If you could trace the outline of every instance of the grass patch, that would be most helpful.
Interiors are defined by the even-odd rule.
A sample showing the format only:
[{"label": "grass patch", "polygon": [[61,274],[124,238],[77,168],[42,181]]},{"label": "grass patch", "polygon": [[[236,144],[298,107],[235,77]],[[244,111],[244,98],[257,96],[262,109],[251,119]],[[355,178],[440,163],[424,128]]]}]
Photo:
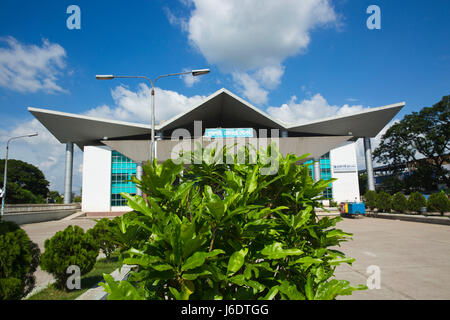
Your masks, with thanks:
[{"label": "grass patch", "polygon": [[94,268],[87,274],[81,277],[81,290],[73,290],[67,291],[56,288],[52,283],[45,289],[27,298],[27,300],[73,300],[85,292],[98,284],[98,283],[103,281],[103,272],[108,274],[121,266],[118,260],[118,256],[114,255],[108,260],[105,258],[99,259],[94,266]]}]

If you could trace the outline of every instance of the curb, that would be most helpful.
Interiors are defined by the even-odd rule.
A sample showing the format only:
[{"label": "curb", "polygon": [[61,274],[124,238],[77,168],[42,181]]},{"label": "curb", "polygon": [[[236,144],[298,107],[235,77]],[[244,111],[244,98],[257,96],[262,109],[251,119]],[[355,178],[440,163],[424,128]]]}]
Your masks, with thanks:
[{"label": "curb", "polygon": [[445,225],[450,225],[450,220],[448,217],[436,216],[409,215],[403,214],[376,213],[371,212],[367,212],[366,215],[367,217],[376,218],[390,219],[395,220],[399,220],[412,222],[416,222],[436,224]]},{"label": "curb", "polygon": [[[108,293],[106,292],[102,286],[98,286],[90,289],[75,299],[76,300],[107,300]],[[123,265],[119,273],[119,268],[117,269],[110,274],[114,279],[116,281],[128,280],[127,279],[130,273],[136,266],[134,265]]]},{"label": "curb", "polygon": [[72,220],[84,215],[84,212],[80,211],[77,211],[77,212],[60,220],[61,221],[65,221]]}]

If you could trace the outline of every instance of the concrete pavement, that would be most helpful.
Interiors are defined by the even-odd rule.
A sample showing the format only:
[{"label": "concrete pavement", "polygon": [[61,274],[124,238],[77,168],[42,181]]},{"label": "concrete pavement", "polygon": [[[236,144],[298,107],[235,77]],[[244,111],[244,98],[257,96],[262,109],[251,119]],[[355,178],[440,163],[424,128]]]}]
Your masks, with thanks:
[{"label": "concrete pavement", "polygon": [[450,299],[450,226],[415,222],[379,219],[366,217],[356,218],[357,219],[346,218],[336,226],[344,231],[354,233],[353,241],[343,243],[339,250],[344,252],[348,256],[356,259],[352,266],[342,265],[336,269],[335,278],[349,280],[352,285],[367,284],[367,279],[373,273],[367,273],[367,267],[372,266],[378,266],[380,271],[381,288],[354,292],[352,296],[343,296],[338,299],[368,299],[372,300],[385,299],[389,300],[422,299]]}]

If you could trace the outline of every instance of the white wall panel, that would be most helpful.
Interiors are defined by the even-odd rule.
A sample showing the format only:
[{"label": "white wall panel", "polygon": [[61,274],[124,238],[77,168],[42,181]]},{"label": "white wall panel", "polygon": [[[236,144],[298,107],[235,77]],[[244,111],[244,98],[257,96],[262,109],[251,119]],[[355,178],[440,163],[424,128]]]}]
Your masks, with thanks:
[{"label": "white wall panel", "polygon": [[89,146],[85,146],[83,156],[82,207],[82,212],[109,212],[111,208],[110,204],[111,200],[111,150],[107,147]]},{"label": "white wall panel", "polygon": [[[347,201],[355,201],[359,202],[360,200],[358,177],[356,153],[356,143],[352,142],[340,147],[330,150],[331,173],[333,178],[338,178],[333,184],[333,199],[338,202]],[[339,167],[337,169],[333,166]]]}]

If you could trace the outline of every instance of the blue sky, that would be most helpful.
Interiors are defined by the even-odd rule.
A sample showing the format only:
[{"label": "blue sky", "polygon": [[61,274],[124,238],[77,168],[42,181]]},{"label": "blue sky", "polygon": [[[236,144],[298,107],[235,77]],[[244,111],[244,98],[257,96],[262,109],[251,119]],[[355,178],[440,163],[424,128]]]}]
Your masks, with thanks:
[{"label": "blue sky", "polygon": [[[96,81],[95,74],[147,75],[151,77],[196,68],[211,68],[211,73],[192,82],[192,78],[182,79],[176,77],[163,79],[157,85],[157,109],[158,120],[170,117],[222,87],[227,88],[273,116],[285,121],[305,121],[341,113],[349,113],[406,100],[406,106],[396,118],[438,102],[450,90],[450,2],[446,0],[422,1],[307,0],[257,1],[180,0],[126,1],[39,1],[1,0],[0,8],[0,157],[4,157],[4,143],[8,136],[27,130],[43,132],[39,139],[19,142],[11,150],[12,157],[33,163],[43,169],[55,189],[62,191],[63,159],[63,147],[42,130],[25,107],[30,106],[130,121],[146,121],[148,109],[148,88],[138,80]],[[81,10],[81,30],[69,30],[66,25],[68,5],[77,4]],[[369,30],[366,25],[368,5],[378,5],[381,10],[381,30]],[[75,185],[81,186],[81,167],[75,175]],[[76,165],[81,166],[81,150],[77,150]]]}]

